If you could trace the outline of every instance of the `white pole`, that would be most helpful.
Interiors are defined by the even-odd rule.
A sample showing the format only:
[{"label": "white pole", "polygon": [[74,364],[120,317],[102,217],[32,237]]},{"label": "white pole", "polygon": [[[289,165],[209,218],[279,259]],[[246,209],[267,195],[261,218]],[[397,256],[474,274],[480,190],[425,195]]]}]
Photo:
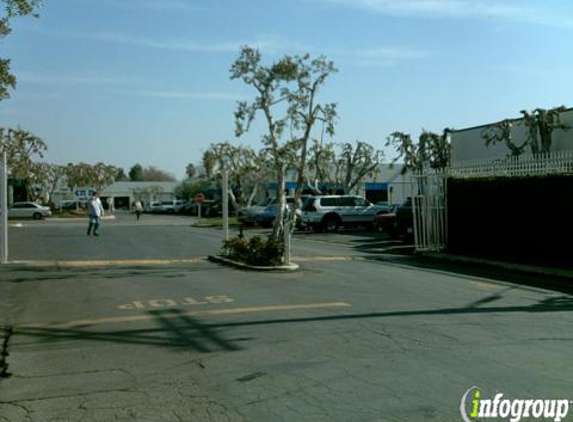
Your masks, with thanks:
[{"label": "white pole", "polygon": [[4,264],[8,263],[8,205],[7,201],[8,197],[7,168],[7,155],[6,151],[3,151],[0,173],[0,199],[1,221],[0,258],[0,263]]},{"label": "white pole", "polygon": [[223,238],[225,241],[229,239],[229,231],[228,198],[228,173],[225,168],[222,173],[222,210],[223,214],[222,216],[223,220],[222,225],[223,223]]}]

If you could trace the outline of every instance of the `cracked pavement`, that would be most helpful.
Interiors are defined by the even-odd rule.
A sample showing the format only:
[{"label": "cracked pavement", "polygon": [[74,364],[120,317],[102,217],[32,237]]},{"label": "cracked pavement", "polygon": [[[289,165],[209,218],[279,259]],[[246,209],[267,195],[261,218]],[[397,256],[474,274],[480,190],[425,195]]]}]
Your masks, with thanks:
[{"label": "cracked pavement", "polygon": [[[463,393],[475,384],[488,392],[502,391],[509,397],[557,398],[571,396],[573,368],[570,350],[573,297],[566,293],[515,285],[516,276],[466,274],[410,264],[407,259],[390,260],[306,261],[299,272],[271,274],[240,271],[203,261],[185,265],[76,268],[0,266],[0,324],[14,328],[8,343],[9,378],[0,379],[0,421],[60,422],[65,421],[199,421],[250,422],[257,421],[362,422],[460,421],[459,405]],[[295,254],[307,256],[309,251],[324,255],[348,254],[338,246],[316,241],[309,236],[295,244]],[[197,237],[192,229],[181,229],[179,244],[188,239],[197,250],[215,249],[220,239],[210,240],[203,229]],[[143,226],[135,235],[145,239],[148,234]],[[112,225],[104,233],[113,237]]]}]

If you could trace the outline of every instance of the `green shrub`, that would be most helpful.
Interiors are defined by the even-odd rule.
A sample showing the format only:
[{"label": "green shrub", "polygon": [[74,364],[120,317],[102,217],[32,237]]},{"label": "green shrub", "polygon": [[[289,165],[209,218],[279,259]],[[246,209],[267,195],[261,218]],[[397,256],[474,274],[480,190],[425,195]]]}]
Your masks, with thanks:
[{"label": "green shrub", "polygon": [[230,258],[238,261],[245,262],[248,255],[248,247],[249,243],[247,239],[243,238],[235,237],[237,238],[230,239],[223,242],[222,255],[226,256]]},{"label": "green shrub", "polygon": [[229,258],[249,265],[262,266],[275,266],[282,265],[285,249],[283,242],[265,238],[261,236],[254,236],[249,240],[237,237],[224,242],[222,250],[222,254]]}]

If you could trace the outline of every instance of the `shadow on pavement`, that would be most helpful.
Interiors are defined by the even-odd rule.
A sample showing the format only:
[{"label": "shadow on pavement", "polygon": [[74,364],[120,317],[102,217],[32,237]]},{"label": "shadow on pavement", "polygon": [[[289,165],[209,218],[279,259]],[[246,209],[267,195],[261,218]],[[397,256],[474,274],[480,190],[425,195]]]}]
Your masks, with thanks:
[{"label": "shadow on pavement", "polygon": [[[441,315],[445,316],[454,315],[474,315],[494,313],[547,313],[556,312],[573,311],[573,297],[567,296],[560,296],[558,297],[548,298],[531,305],[515,306],[479,307],[484,300],[472,303],[464,307],[423,310],[398,311],[384,312],[377,312],[361,314],[352,314],[282,319],[241,322],[219,323],[210,326],[217,328],[224,328],[242,326],[251,326],[275,324],[319,322],[353,320],[375,318],[402,317],[408,317]],[[491,301],[498,299],[492,298]]]},{"label": "shadow on pavement", "polygon": [[155,276],[165,278],[179,278],[188,277],[190,272],[199,271],[204,271],[207,265],[209,267],[209,271],[224,270],[205,261],[205,263],[187,265],[183,264],[179,265],[175,264],[171,265],[141,265],[109,267],[55,267],[17,266],[5,267],[1,269],[2,280],[0,282],[17,283],[44,281],[81,280],[114,280],[137,277],[141,277],[150,278]]},{"label": "shadow on pavement", "polygon": [[483,278],[489,281],[514,284],[520,286],[538,288],[554,291],[567,294],[573,294],[573,279],[550,275],[545,275],[524,271],[506,269],[498,266],[485,264],[471,263],[455,262],[426,257],[414,254],[410,256],[400,255],[392,256],[388,255],[384,256],[369,256],[365,258],[369,261],[376,261],[383,262],[387,264],[395,264],[420,270],[425,270],[434,272],[438,271],[452,274],[459,277],[471,278],[473,281],[476,278]]},{"label": "shadow on pavement", "polygon": [[[151,311],[147,312],[160,327],[134,330],[102,331],[90,330],[84,326],[69,328],[47,327],[32,327],[20,326],[14,329],[16,335],[39,339],[41,343],[48,343],[68,341],[90,341],[152,346],[184,349],[204,353],[211,353],[221,351],[234,351],[243,350],[236,343],[242,341],[247,341],[252,339],[237,339],[229,340],[224,338],[215,325],[206,324],[197,319],[185,315],[181,310],[169,309],[170,310]],[[25,345],[36,345],[39,343],[33,342]]]},{"label": "shadow on pavement", "polygon": [[[492,314],[525,313],[548,313],[573,311],[573,296],[563,296],[547,298],[530,305],[480,307],[501,298],[503,294],[497,293],[463,307],[366,313],[275,319],[213,323],[206,323],[183,314],[180,310],[174,309],[149,312],[160,327],[135,330],[107,331],[91,331],[84,327],[70,328],[18,326],[13,329],[16,335],[37,338],[41,343],[67,341],[94,341],[188,349],[202,353],[209,353],[221,351],[228,352],[243,350],[235,343],[253,340],[253,338],[225,339],[219,331],[225,328],[337,321],[344,321],[399,317],[449,316]],[[26,343],[31,346],[39,343]]]}]

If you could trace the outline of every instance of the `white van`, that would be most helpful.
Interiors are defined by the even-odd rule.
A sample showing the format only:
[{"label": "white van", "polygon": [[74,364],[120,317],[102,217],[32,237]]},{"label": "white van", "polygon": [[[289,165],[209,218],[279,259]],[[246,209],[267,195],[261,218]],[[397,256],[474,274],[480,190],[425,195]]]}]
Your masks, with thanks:
[{"label": "white van", "polygon": [[162,212],[171,213],[179,213],[179,212],[181,208],[185,203],[185,201],[181,200],[173,200],[169,201],[163,201],[161,204],[161,208]]},{"label": "white van", "polygon": [[318,231],[323,230],[332,232],[337,230],[340,226],[353,225],[373,225],[376,215],[387,213],[393,209],[388,204],[374,205],[362,197],[349,195],[325,195],[312,197],[307,200],[303,207],[303,222]]}]

